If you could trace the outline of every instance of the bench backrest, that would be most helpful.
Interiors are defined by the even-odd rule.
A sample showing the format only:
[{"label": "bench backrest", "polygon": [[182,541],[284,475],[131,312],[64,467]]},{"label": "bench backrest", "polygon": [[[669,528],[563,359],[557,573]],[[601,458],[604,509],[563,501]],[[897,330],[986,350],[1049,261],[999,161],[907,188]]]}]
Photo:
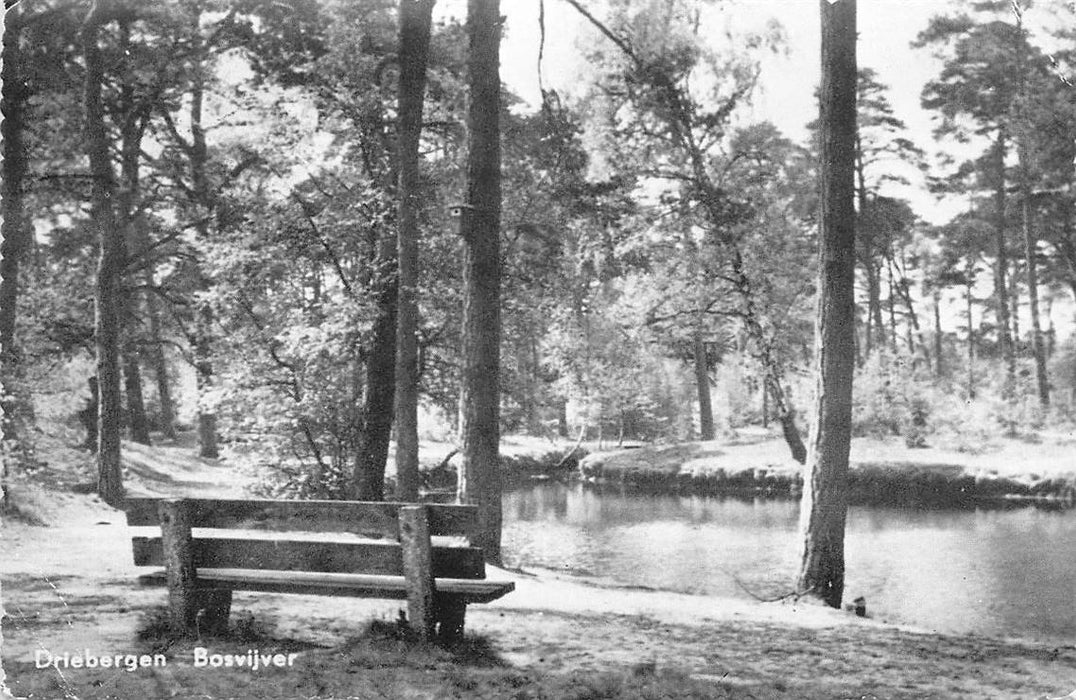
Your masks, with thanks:
[{"label": "bench backrest", "polygon": [[[186,520],[185,527],[217,530],[210,534],[196,533],[190,541],[194,568],[219,568],[397,575],[404,574],[404,557],[401,542],[401,508],[415,504],[345,501],[303,501],[216,499],[179,499]],[[436,544],[429,550],[433,577],[481,579],[486,577],[481,549],[467,545]],[[469,543],[477,528],[477,508],[465,505],[428,504],[423,506],[429,537],[457,537]],[[162,526],[159,498],[129,498],[126,503],[127,523],[133,527]],[[137,536],[131,539],[136,566],[164,566],[167,557],[162,536]],[[348,533],[364,539],[333,538],[330,533]],[[268,532],[303,533],[295,536],[267,536]],[[227,533],[231,530],[252,530],[258,533]]]}]

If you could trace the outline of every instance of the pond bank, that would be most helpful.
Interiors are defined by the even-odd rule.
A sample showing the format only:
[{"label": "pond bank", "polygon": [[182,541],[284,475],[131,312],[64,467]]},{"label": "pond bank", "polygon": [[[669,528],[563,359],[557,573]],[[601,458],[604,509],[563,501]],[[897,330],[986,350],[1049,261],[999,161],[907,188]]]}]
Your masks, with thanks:
[{"label": "pond bank", "polygon": [[[849,478],[849,499],[854,504],[877,505],[968,507],[993,504],[1001,505],[1024,502],[1072,508],[1076,502],[1076,439],[1063,435],[1033,443],[1004,439],[976,454],[939,448],[911,449],[895,443],[860,438],[853,440]],[[802,489],[801,466],[789,458],[783,441],[767,435],[746,435],[727,441],[694,442],[593,453],[580,460],[578,473],[586,482],[661,493],[770,495],[778,497],[797,497]]]}]

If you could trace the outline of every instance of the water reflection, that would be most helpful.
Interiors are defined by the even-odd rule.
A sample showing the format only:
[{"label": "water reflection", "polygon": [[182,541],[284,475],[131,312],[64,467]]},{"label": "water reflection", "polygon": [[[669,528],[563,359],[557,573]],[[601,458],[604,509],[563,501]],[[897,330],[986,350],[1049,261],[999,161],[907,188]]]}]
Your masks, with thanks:
[{"label": "water reflection", "polygon": [[[854,507],[849,513],[846,547],[847,578],[846,599],[866,595],[872,616],[944,631],[1072,638],[1076,630],[1076,512],[1033,509],[960,511]],[[643,496],[547,482],[505,494],[504,553],[509,565],[538,566],[612,578],[623,582],[685,592],[746,597],[745,587],[759,596],[787,593],[796,568],[798,502],[786,500],[684,496]]]}]

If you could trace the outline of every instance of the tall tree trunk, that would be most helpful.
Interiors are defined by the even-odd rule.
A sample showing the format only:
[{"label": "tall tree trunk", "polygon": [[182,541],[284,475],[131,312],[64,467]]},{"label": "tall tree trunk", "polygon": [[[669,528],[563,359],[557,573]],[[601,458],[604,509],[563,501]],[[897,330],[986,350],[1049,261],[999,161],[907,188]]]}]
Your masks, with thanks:
[{"label": "tall tree trunk", "polygon": [[146,304],[150,335],[150,359],[153,369],[158,397],[160,416],[160,428],[167,439],[176,439],[175,418],[175,405],[171,390],[171,384],[168,374],[168,366],[164,349],[164,340],[162,336],[158,301],[153,289],[153,271],[148,267],[145,272],[146,287],[148,291],[146,297]]},{"label": "tall tree trunk", "polygon": [[940,290],[935,286],[933,290],[934,339],[935,371],[935,375],[940,378],[945,375],[946,370],[943,358],[943,337],[941,325],[940,299]]},{"label": "tall tree trunk", "polygon": [[[211,189],[207,172],[208,151],[203,124],[203,114],[205,83],[205,67],[200,25],[203,7],[197,1],[191,17],[192,56],[196,56],[189,111],[191,140],[187,150],[191,173],[192,203],[206,215],[215,209],[216,199]],[[215,459],[219,457],[219,447],[216,402],[210,398],[215,383],[213,359],[213,310],[205,302],[195,312],[194,350],[198,392],[197,413],[197,428],[200,458]],[[208,239],[210,227],[207,219],[202,219],[196,229],[202,241]],[[203,289],[209,285],[204,278],[198,281]]]},{"label": "tall tree trunk", "polygon": [[1046,353],[1041,329],[1036,258],[1037,250],[1037,240],[1032,227],[1030,204],[1030,185],[1025,175],[1022,209],[1022,224],[1025,247],[1028,287],[1028,295],[1031,319],[1032,345],[1036,369],[1037,388],[1039,401],[1042,406],[1050,406],[1050,390],[1047,372]]},{"label": "tall tree trunk", "polygon": [[469,38],[468,82],[470,99],[468,113],[467,197],[460,226],[465,245],[464,269],[463,352],[463,461],[459,476],[458,495],[461,502],[478,504],[479,532],[476,542],[490,562],[498,563],[502,557],[500,545],[502,516],[499,459],[499,354],[501,327],[499,300],[501,283],[500,222],[501,205],[500,140],[500,80],[499,67],[500,17],[499,0],[468,0],[467,26]]},{"label": "tall tree trunk", "polygon": [[219,448],[216,407],[210,394],[215,383],[212,356],[212,309],[204,303],[196,310],[194,351],[196,379],[198,392],[197,417],[197,430],[199,450],[199,457],[207,459],[217,459],[219,455]]},{"label": "tall tree trunk", "polygon": [[120,321],[120,277],[124,261],[123,229],[118,226],[112,204],[116,189],[102,102],[103,65],[98,45],[98,37],[104,0],[94,0],[82,26],[81,33],[85,64],[85,74],[83,100],[85,140],[92,178],[91,195],[91,222],[96,231],[100,246],[96,273],[95,296],[95,341],[99,398],[98,405],[98,494],[107,503],[118,508],[124,497],[121,462]]},{"label": "tall tree trunk", "polygon": [[2,220],[0,224],[0,397],[0,432],[5,440],[22,442],[26,436],[20,434],[15,417],[20,408],[15,397],[19,375],[20,354],[16,346],[17,309],[19,290],[19,267],[29,243],[31,230],[25,215],[23,192],[27,168],[23,137],[26,126],[24,112],[29,93],[21,74],[23,59],[20,49],[20,5],[7,9],[6,28],[3,37],[2,93],[0,103],[3,119],[0,129],[2,136]]},{"label": "tall tree trunk", "polygon": [[124,57],[121,62],[122,72],[119,99],[122,120],[120,126],[120,180],[116,201],[117,221],[123,236],[123,271],[121,279],[120,315],[124,339],[121,351],[125,384],[126,417],[132,441],[150,445],[149,425],[146,417],[142,386],[139,343],[135,331],[139,314],[139,297],[136,285],[127,279],[130,274],[130,254],[132,250],[137,254],[148,246],[147,235],[137,212],[140,186],[140,168],[143,136],[147,125],[150,106],[136,94],[135,79],[130,61],[130,22],[125,19],[119,22],[120,27],[119,50]]},{"label": "tall tree trunk", "polygon": [[922,357],[928,369],[931,363],[930,352],[923,335],[913,300],[910,293],[910,286],[909,281],[902,271],[904,263],[902,255],[902,264],[899,268],[895,262],[891,262],[891,268],[896,269],[898,276],[896,287],[907,312],[908,321],[907,334],[907,342],[909,353],[914,356],[916,351],[916,341]]},{"label": "tall tree trunk", "polygon": [[396,239],[385,226],[379,239],[376,263],[377,272],[373,283],[376,314],[370,348],[366,358],[365,389],[362,412],[363,429],[359,441],[353,476],[354,497],[359,500],[378,501],[383,500],[386,463],[390,441],[394,407],[398,281],[396,263]]},{"label": "tall tree trunk", "polygon": [[[867,331],[870,335],[872,326],[877,337],[877,346],[886,346],[885,324],[883,319],[880,295],[881,283],[879,266],[872,256],[867,269],[868,294],[869,306],[869,316],[867,324]],[[874,346],[872,342],[865,353],[869,355]]]},{"label": "tall tree trunk", "polygon": [[895,285],[892,261],[891,255],[887,254],[886,260],[887,264],[887,284],[888,288],[887,307],[890,330],[890,337],[894,351],[898,348],[899,338],[897,331],[896,312],[896,298],[897,294]]},{"label": "tall tree trunk", "polygon": [[[879,275],[872,232],[869,226],[859,225],[857,233],[860,238],[861,263],[864,269],[867,283],[867,317],[865,326],[864,353],[868,358],[871,354],[874,346],[874,332],[877,331],[877,341],[880,346],[885,344],[884,324],[882,317]],[[861,139],[857,130],[855,165],[857,186],[856,190],[860,221],[864,221],[869,204]]]},{"label": "tall tree trunk", "polygon": [[994,164],[996,181],[994,197],[995,201],[995,246],[996,258],[994,275],[999,347],[1006,366],[1006,383],[1003,394],[1011,398],[1015,385],[1015,351],[1011,330],[1007,281],[1008,257],[1006,238],[1007,221],[1006,214],[1006,188],[1005,159],[1007,151],[1007,136],[1004,128],[999,128],[994,149]]},{"label": "tall tree trunk", "polygon": [[1032,178],[1029,148],[1031,119],[1027,111],[1027,105],[1030,98],[1028,85],[1027,36],[1023,24],[1022,12],[1016,12],[1018,51],[1018,71],[1020,98],[1017,103],[1017,145],[1020,179],[1022,226],[1027,271],[1029,307],[1031,319],[1032,347],[1036,370],[1037,388],[1040,405],[1045,407],[1050,405],[1050,390],[1047,372],[1046,356],[1040,324],[1037,267],[1037,242],[1032,223]]},{"label": "tall tree trunk", "polygon": [[418,319],[417,294],[419,265],[418,252],[420,195],[419,146],[421,134],[424,96],[434,0],[401,0],[399,12],[399,63],[397,167],[398,171],[398,232],[397,249],[399,270],[396,369],[396,498],[403,501],[417,501],[420,482],[418,452]]},{"label": "tall tree trunk", "polygon": [[975,346],[975,329],[973,323],[973,288],[974,280],[970,273],[966,275],[965,292],[968,335],[967,360],[968,364],[967,373],[967,390],[968,398],[972,399],[976,398],[976,389],[974,368],[976,351]]},{"label": "tall tree trunk", "polygon": [[[741,315],[748,336],[756,347],[755,356],[762,366],[764,383],[773,402],[774,415],[781,426],[782,434],[794,460],[802,464],[806,461],[807,451],[796,423],[796,414],[785,386],[783,368],[774,351],[773,342],[766,333],[759,318],[750,284],[750,280],[743,269],[743,260],[738,249],[733,249],[732,254],[732,279],[742,305]],[[854,323],[849,327],[854,331]]]},{"label": "tall tree trunk", "polygon": [[853,164],[856,121],[856,0],[820,0],[822,33],[822,68],[820,110],[821,158],[821,233],[816,338],[816,417],[811,427],[801,510],[802,555],[797,588],[809,592],[832,607],[840,607],[844,585],[844,536],[847,508],[847,475],[851,433],[852,380],[854,372],[854,312],[855,228]]},{"label": "tall tree trunk", "polygon": [[693,340],[694,366],[699,405],[700,429],[700,439],[706,441],[712,440],[716,437],[712,407],[708,359],[700,325],[697,321]]},{"label": "tall tree trunk", "polygon": [[535,328],[525,340],[525,349],[528,359],[526,375],[526,423],[528,434],[533,435],[545,435],[545,427],[543,426],[539,409],[541,403],[540,394],[541,376],[541,360],[538,341],[541,336]]},{"label": "tall tree trunk", "polygon": [[133,344],[128,344],[123,356],[123,370],[125,387],[127,424],[130,430],[130,439],[134,442],[146,445],[151,445],[149,424],[146,414],[142,386],[140,354]]},{"label": "tall tree trunk", "polygon": [[1011,268],[1008,272],[1009,289],[1008,294],[1010,305],[1010,322],[1012,345],[1014,358],[1019,358],[1023,353],[1020,324],[1020,298],[1019,291],[1020,265],[1019,260],[1013,259]]}]

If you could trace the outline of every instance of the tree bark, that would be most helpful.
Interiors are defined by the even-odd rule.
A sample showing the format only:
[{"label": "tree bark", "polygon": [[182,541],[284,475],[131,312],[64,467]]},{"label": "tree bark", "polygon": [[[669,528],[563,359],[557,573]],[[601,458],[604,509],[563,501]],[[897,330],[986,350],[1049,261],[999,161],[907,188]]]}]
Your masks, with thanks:
[{"label": "tree bark", "polygon": [[996,256],[994,277],[999,347],[1006,366],[1006,383],[1003,394],[1011,398],[1015,385],[1015,351],[1011,330],[1007,282],[1008,258],[1006,239],[1007,220],[1006,213],[1006,189],[1005,158],[1007,151],[1007,136],[1004,128],[999,128],[994,149],[996,178],[994,198],[995,202],[995,242]]},{"label": "tree bark", "polygon": [[141,365],[138,351],[129,343],[126,350],[123,354],[125,391],[126,399],[127,421],[130,432],[130,439],[134,442],[146,445],[151,445],[149,426],[146,414],[142,390]]},{"label": "tree bark", "polygon": [[[204,48],[201,40],[200,25],[202,10],[201,3],[196,3],[191,19],[192,54],[195,58],[189,111],[191,140],[187,150],[190,166],[193,204],[208,213],[215,209],[215,197],[211,190],[206,168],[208,161],[208,151],[203,124],[203,111],[205,84]],[[215,459],[219,457],[218,431],[215,402],[206,399],[214,385],[212,309],[204,304],[196,310],[194,350],[198,392],[197,420],[200,458]],[[198,235],[204,239],[209,237],[209,225],[204,218],[197,227]],[[203,287],[209,285],[204,279],[200,281]]]},{"label": "tree bark", "polygon": [[469,39],[468,81],[470,100],[468,111],[467,199],[461,217],[460,230],[464,240],[464,274],[462,419],[463,457],[458,486],[459,501],[477,504],[479,512],[479,531],[474,543],[482,549],[488,561],[499,564],[502,516],[499,462],[499,391],[501,318],[499,305],[501,281],[500,222],[501,207],[500,138],[500,84],[499,65],[500,17],[499,0],[468,0],[467,28]]},{"label": "tree bark", "polygon": [[1030,209],[1030,185],[1025,174],[1022,208],[1022,223],[1027,269],[1028,295],[1031,319],[1032,344],[1036,370],[1037,390],[1040,404],[1045,407],[1050,405],[1050,389],[1047,371],[1046,353],[1041,328],[1038,291],[1038,282],[1036,258],[1037,250],[1037,240],[1032,227],[1032,215]]},{"label": "tree bark", "polygon": [[210,402],[208,396],[215,382],[211,350],[212,343],[211,334],[212,311],[204,305],[196,311],[194,352],[198,394],[197,425],[199,456],[206,459],[217,459],[219,455],[217,421],[215,407]]},{"label": "tree bark", "polygon": [[1016,12],[1018,51],[1018,71],[1020,98],[1017,104],[1018,135],[1017,144],[1020,178],[1022,229],[1027,269],[1029,308],[1031,317],[1032,347],[1036,370],[1037,389],[1040,406],[1047,407],[1050,403],[1050,392],[1045,351],[1041,329],[1038,289],[1037,260],[1037,238],[1033,229],[1031,203],[1032,191],[1030,154],[1029,149],[1031,119],[1026,110],[1029,98],[1027,48],[1027,35],[1024,28],[1021,13]]},{"label": "tree bark", "polygon": [[844,585],[844,536],[847,507],[846,483],[851,434],[852,379],[854,372],[854,280],[855,268],[854,149],[856,126],[856,0],[820,0],[822,33],[822,69],[820,109],[821,143],[821,230],[816,331],[816,416],[811,428],[801,510],[802,556],[797,588],[819,598],[831,607],[840,607]]},{"label": "tree bark", "polygon": [[940,378],[944,376],[946,371],[943,356],[943,337],[941,325],[940,299],[940,292],[936,286],[933,290],[934,339],[935,371],[935,375]]},{"label": "tree bark", "polygon": [[117,224],[113,203],[116,189],[102,102],[103,65],[98,45],[98,37],[104,0],[95,0],[82,25],[81,34],[85,64],[83,101],[85,140],[92,178],[91,197],[91,221],[99,239],[99,251],[95,289],[95,343],[99,397],[98,406],[98,493],[105,502],[118,508],[124,496],[120,458],[121,447],[120,332],[120,276],[124,262],[123,230]]},{"label": "tree bark", "polygon": [[[875,259],[873,233],[868,226],[860,226],[858,233],[860,237],[861,263],[864,267],[867,283],[868,300],[867,309],[867,318],[865,326],[864,353],[868,358],[871,354],[874,346],[874,331],[878,332],[878,345],[885,345],[885,334],[881,308],[879,271]],[[860,220],[864,220],[869,206],[861,139],[857,130],[855,166],[857,183],[856,190]]]},{"label": "tree bark", "polygon": [[913,300],[910,293],[910,286],[909,281],[902,271],[903,263],[899,268],[893,260],[890,260],[891,269],[896,269],[898,274],[896,285],[899,295],[905,306],[908,319],[907,336],[908,353],[914,357],[916,350],[916,341],[923,359],[929,369],[931,362],[930,351],[925,341]]},{"label": "tree bark", "polygon": [[419,252],[418,248],[420,197],[419,145],[421,136],[424,96],[434,0],[401,0],[399,12],[399,63],[397,167],[398,171],[398,223],[397,251],[399,268],[396,371],[396,499],[403,501],[417,501],[420,482],[418,450],[418,322],[417,294],[419,270]]},{"label": "tree bark", "polygon": [[975,360],[975,331],[973,323],[973,290],[974,280],[969,271],[966,275],[965,286],[966,307],[968,336],[967,359],[968,363],[967,374],[967,390],[968,398],[972,399],[976,398],[976,389],[974,368]]},{"label": "tree bark", "polygon": [[23,193],[27,168],[27,159],[23,138],[26,125],[24,112],[29,93],[20,74],[23,60],[20,49],[20,31],[17,25],[20,7],[14,6],[7,10],[6,30],[3,34],[2,92],[0,102],[3,120],[0,130],[3,142],[2,185],[2,221],[0,225],[0,394],[3,398],[0,404],[0,432],[6,440],[21,440],[15,416],[19,408],[14,396],[18,379],[20,355],[16,346],[17,307],[19,292],[19,267],[28,245],[31,230],[25,217]]},{"label": "tree bark", "polygon": [[706,441],[713,440],[715,436],[715,428],[712,408],[708,360],[701,329],[697,326],[695,330],[693,342],[694,348],[694,365],[699,404],[700,430],[700,439]]},{"label": "tree bark", "polygon": [[396,266],[396,240],[385,228],[379,241],[376,265],[378,271],[373,282],[377,317],[374,323],[372,338],[365,369],[365,391],[362,410],[363,426],[356,457],[353,479],[354,496],[359,500],[379,501],[384,499],[384,480],[394,409],[398,280]]},{"label": "tree bark", "polygon": [[150,334],[150,359],[153,369],[158,397],[160,416],[160,428],[167,439],[176,439],[175,418],[175,405],[172,397],[171,386],[168,374],[168,366],[165,354],[157,299],[153,290],[153,271],[147,267],[145,278],[147,291],[146,304]]},{"label": "tree bark", "polygon": [[123,270],[121,280],[120,315],[124,339],[121,349],[125,385],[126,417],[131,439],[142,444],[150,444],[149,426],[143,397],[139,346],[135,331],[139,314],[139,296],[135,286],[127,280],[129,255],[132,248],[136,253],[148,245],[147,236],[137,211],[140,188],[140,170],[143,137],[147,125],[150,107],[145,96],[140,97],[130,59],[130,28],[128,20],[121,20],[119,50],[124,57],[120,64],[122,73],[119,90],[120,126],[120,178],[116,204],[117,222],[123,238]]}]

